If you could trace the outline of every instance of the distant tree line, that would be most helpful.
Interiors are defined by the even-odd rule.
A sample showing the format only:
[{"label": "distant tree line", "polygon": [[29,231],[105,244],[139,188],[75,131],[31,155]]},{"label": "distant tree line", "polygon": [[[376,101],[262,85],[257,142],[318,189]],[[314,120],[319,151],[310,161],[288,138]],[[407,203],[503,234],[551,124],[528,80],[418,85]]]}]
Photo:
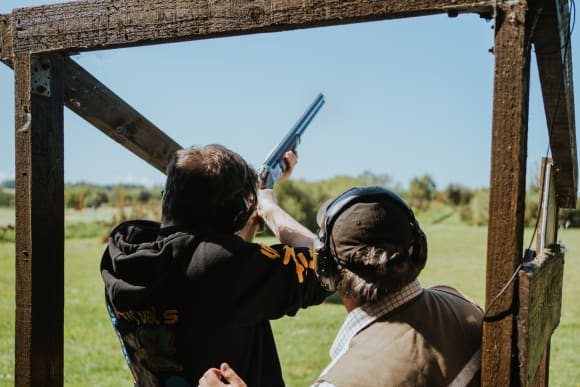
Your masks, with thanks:
[{"label": "distant tree line", "polygon": [[[488,195],[487,190],[471,190],[458,184],[451,184],[443,190],[439,191],[432,177],[428,174],[411,179],[408,190],[394,184],[388,175],[376,175],[369,172],[365,172],[355,177],[347,176],[339,176],[326,180],[315,182],[308,182],[301,180],[288,180],[276,187],[278,200],[285,209],[299,221],[312,230],[317,229],[316,216],[318,208],[327,200],[354,186],[378,185],[392,190],[402,196],[408,203],[418,217],[430,211],[435,204],[452,209],[438,218],[442,219],[456,211],[460,212],[461,221],[469,224],[482,225],[487,224],[487,203]],[[474,197],[479,200],[473,201]]]},{"label": "distant tree line", "polygon": [[[470,189],[454,182],[439,190],[432,177],[428,174],[411,179],[406,189],[394,183],[388,175],[380,175],[369,172],[364,172],[356,176],[336,176],[329,179],[313,182],[297,179],[291,179],[276,186],[278,201],[296,219],[312,230],[317,229],[316,216],[318,208],[327,200],[354,186],[378,185],[388,188],[396,192],[406,200],[420,219],[423,214],[435,223],[455,214],[463,223],[480,226],[487,225],[489,206],[489,189]],[[154,205],[161,200],[162,190],[160,186],[149,188],[135,184],[98,185],[84,182],[65,185],[64,205],[68,208],[91,208],[96,209],[104,205],[120,207],[131,206]],[[531,184],[526,195],[525,222],[526,226],[533,226],[536,221],[538,206],[538,188]],[[0,207],[15,207],[15,180],[6,180],[0,184]],[[574,227],[580,227],[580,207],[576,209],[564,209],[560,211],[560,223]]]},{"label": "distant tree line", "polygon": [[81,182],[82,183],[68,184],[65,187],[65,206],[68,208],[98,208],[103,205],[129,206],[135,204],[146,204],[152,200],[161,200],[161,187],[148,188],[144,186],[127,184],[119,185],[97,185]]},{"label": "distant tree line", "polygon": [[[99,185],[83,182],[70,184],[65,185],[64,203],[66,208],[98,208],[103,205],[132,205],[138,203],[145,204],[152,200],[161,200],[161,187],[148,188],[144,186],[127,184],[119,185]],[[15,184],[14,180],[7,180],[0,183],[0,207],[14,207],[15,203]]]}]

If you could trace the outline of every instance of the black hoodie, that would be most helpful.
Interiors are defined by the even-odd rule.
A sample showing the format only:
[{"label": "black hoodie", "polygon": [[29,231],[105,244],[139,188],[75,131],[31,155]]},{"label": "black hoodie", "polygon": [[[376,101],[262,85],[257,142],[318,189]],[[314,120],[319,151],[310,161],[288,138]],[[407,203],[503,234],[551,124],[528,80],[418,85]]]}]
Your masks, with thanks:
[{"label": "black hoodie", "polygon": [[327,295],[315,277],[310,250],[282,245],[269,246],[246,242],[235,235],[199,234],[182,227],[160,228],[160,223],[149,221],[131,221],[119,225],[111,234],[101,262],[101,272],[105,287],[106,304],[137,386],[195,386],[204,372],[211,367],[219,367],[220,362],[227,361],[251,387],[268,386],[284,386],[282,375],[269,320],[296,313],[298,309],[321,303]]}]

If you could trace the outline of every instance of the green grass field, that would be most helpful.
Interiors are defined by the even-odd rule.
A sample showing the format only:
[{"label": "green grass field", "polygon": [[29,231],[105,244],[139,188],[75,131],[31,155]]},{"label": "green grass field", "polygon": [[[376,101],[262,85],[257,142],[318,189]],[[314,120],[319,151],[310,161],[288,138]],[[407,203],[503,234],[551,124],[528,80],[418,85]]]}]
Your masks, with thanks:
[{"label": "green grass field", "polygon": [[[98,266],[103,245],[99,238],[66,240],[65,345],[65,386],[132,386],[130,374],[124,363],[119,346],[103,305],[103,291]],[[327,303],[320,306],[301,311],[296,317],[274,321],[273,325],[286,381],[289,386],[307,386],[315,379],[328,361],[328,349],[346,313],[342,305]],[[424,286],[446,283],[459,288],[481,304],[484,299],[486,228],[482,228],[440,224],[424,227],[429,239],[429,261],[420,279]],[[580,283],[575,281],[580,277],[580,270],[576,262],[580,248],[580,230],[560,230],[560,238],[567,248],[562,316],[560,324],[552,340],[550,379],[552,386],[578,386],[580,379],[580,362],[576,353],[580,345],[580,306],[574,299],[580,291]],[[14,384],[14,280],[14,244],[0,242],[0,349],[0,386],[10,386]]]}]

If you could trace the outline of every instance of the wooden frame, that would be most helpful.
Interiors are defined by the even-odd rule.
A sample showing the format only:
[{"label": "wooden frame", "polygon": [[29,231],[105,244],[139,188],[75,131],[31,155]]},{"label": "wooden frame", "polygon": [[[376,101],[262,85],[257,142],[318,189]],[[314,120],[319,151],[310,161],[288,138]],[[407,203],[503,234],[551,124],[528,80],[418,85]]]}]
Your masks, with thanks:
[{"label": "wooden frame", "polygon": [[[15,325],[18,331],[15,342],[16,363],[20,366],[17,385],[41,385],[46,379],[57,385],[62,385],[63,354],[64,264],[64,169],[63,90],[61,81],[63,69],[62,57],[53,55],[39,56],[20,54],[15,57],[16,97],[19,102],[16,113],[16,200],[16,309]],[[31,84],[46,81],[45,93],[40,93]]]},{"label": "wooden frame", "polygon": [[[17,187],[16,226],[17,295],[16,316],[16,385],[62,385],[63,258],[64,227],[62,201],[63,188],[62,159],[62,108],[64,104],[159,170],[164,170],[171,153],[178,145],[67,56],[75,52],[334,25],[443,13],[478,13],[495,20],[495,66],[489,223],[486,286],[486,305],[497,298],[484,324],[482,384],[488,386],[514,384],[519,377],[513,358],[516,348],[513,331],[515,286],[502,290],[522,258],[523,214],[525,189],[530,47],[535,44],[550,141],[556,171],[555,180],[557,203],[562,208],[575,207],[577,188],[577,164],[574,109],[567,0],[504,1],[490,0],[399,0],[387,1],[365,0],[219,0],[210,2],[197,0],[86,0],[69,3],[18,9],[7,15],[0,15],[0,60],[14,68],[16,91],[16,183]],[[51,302],[51,314],[41,305]],[[53,292],[41,291],[49,283]],[[97,90],[87,99],[88,90]],[[112,111],[104,106],[115,106]],[[46,200],[46,194],[55,200]]]}]

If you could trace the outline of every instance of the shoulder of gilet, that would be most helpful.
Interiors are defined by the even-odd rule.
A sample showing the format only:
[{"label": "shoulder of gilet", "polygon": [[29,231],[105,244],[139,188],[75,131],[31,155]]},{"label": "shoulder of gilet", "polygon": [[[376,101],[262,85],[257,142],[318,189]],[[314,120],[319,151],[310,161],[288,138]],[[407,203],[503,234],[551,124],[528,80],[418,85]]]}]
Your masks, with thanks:
[{"label": "shoulder of gilet", "polygon": [[424,289],[428,292],[431,291],[440,292],[451,295],[455,297],[459,298],[468,302],[481,311],[483,311],[482,309],[475,301],[465,294],[457,289],[450,286],[444,285],[437,285]]}]

